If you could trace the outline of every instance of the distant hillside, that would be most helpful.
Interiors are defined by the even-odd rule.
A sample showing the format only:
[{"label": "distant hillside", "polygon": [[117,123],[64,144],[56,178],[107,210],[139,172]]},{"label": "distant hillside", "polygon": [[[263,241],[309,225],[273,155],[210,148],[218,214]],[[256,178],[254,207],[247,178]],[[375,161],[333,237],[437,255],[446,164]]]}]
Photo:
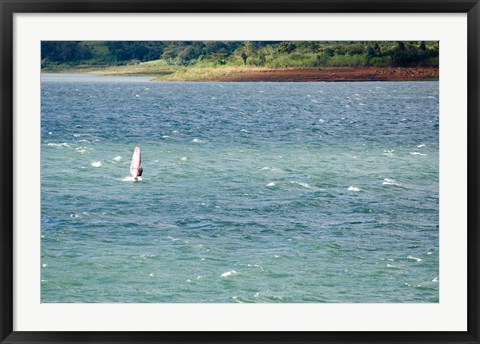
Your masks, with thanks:
[{"label": "distant hillside", "polygon": [[291,68],[354,67],[438,67],[439,59],[439,42],[407,41],[342,41],[338,42],[304,41],[146,41],[43,41],[41,45],[42,68],[46,70],[69,68],[74,68],[79,66],[90,67],[134,65],[141,62],[154,61],[166,66],[184,66],[205,67],[228,66],[252,66],[278,69]]}]

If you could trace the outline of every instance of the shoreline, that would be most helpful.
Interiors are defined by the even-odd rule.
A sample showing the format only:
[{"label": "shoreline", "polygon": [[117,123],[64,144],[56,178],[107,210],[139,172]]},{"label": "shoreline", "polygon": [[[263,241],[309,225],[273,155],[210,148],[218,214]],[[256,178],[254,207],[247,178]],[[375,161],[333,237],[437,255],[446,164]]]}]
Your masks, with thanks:
[{"label": "shoreline", "polygon": [[45,73],[79,73],[98,74],[110,76],[151,76],[153,81],[204,82],[330,82],[395,81],[439,81],[439,67],[347,67],[314,69],[310,68],[294,68],[278,69],[237,67],[219,68],[208,68],[180,67],[169,69],[147,70],[140,65],[132,66],[93,68],[78,68],[41,71]]},{"label": "shoreline", "polygon": [[264,81],[273,82],[335,82],[358,81],[438,81],[439,77],[439,72],[438,68],[432,67],[418,67],[404,68],[406,67],[390,68],[362,67],[364,68],[342,68],[308,69],[292,69],[252,72],[241,75],[219,77],[210,79],[209,81],[242,82],[260,82]]}]

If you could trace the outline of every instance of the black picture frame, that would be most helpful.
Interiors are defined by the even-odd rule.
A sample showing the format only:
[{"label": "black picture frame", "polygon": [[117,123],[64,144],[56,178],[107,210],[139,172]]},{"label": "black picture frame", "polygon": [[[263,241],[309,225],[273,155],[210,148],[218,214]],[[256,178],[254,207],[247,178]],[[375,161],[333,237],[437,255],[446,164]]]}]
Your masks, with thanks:
[{"label": "black picture frame", "polygon": [[[411,0],[397,1],[375,0],[221,0],[125,0],[121,1],[101,0],[26,0],[0,0],[1,17],[0,62],[1,143],[0,158],[2,165],[0,183],[1,206],[0,249],[0,343],[36,343],[43,342],[60,343],[81,342],[112,343],[189,343],[199,342],[272,343],[276,342],[289,343],[323,342],[331,343],[378,342],[414,343],[479,343],[479,280],[479,194],[479,114],[480,80],[479,59],[480,5],[478,0]],[[156,13],[226,13],[230,12],[243,13],[255,12],[262,13],[467,13],[468,41],[468,187],[468,282],[468,298],[467,331],[463,332],[232,332],[25,332],[13,331],[14,310],[13,305],[13,200],[15,196],[13,190],[14,171],[13,122],[13,48],[14,40],[13,17],[15,13]]]}]

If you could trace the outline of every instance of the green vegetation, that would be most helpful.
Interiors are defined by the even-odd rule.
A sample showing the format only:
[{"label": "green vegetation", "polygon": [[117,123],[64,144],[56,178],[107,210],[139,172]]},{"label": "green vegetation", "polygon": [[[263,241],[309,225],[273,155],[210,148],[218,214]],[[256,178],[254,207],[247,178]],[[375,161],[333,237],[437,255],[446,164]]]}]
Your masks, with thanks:
[{"label": "green vegetation", "polygon": [[[439,42],[401,41],[342,41],[338,42],[296,41],[172,41],[43,41],[41,47],[42,69],[46,71],[85,70],[85,71],[103,69],[112,73],[162,75],[181,72],[184,68],[205,69],[219,68],[229,73],[234,73],[234,69],[254,68],[263,69],[350,67],[424,67],[429,66],[438,67],[439,59]],[[120,69],[115,66],[125,66]]]}]

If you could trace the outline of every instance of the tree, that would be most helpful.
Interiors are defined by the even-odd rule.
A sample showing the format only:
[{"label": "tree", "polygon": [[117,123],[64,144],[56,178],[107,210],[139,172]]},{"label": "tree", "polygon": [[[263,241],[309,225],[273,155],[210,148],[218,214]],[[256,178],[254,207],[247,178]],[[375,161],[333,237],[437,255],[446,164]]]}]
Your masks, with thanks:
[{"label": "tree", "polygon": [[351,61],[366,61],[369,65],[382,66],[388,65],[400,66],[438,65],[439,41],[416,41],[412,42],[392,41],[365,42],[355,41],[320,42],[312,41],[157,41],[42,41],[41,46],[41,60],[42,68],[47,68],[55,64],[74,65],[81,63],[96,65],[111,65],[131,63],[133,61],[147,61],[156,60],[161,58],[172,64],[191,65],[203,60],[213,61],[215,64],[256,65],[284,67],[301,65],[313,67],[326,66],[334,63],[339,66],[351,64]]},{"label": "tree", "polygon": [[330,57],[334,56],[335,53],[333,49],[329,47],[328,47],[324,49],[324,53],[328,56]]},{"label": "tree", "polygon": [[247,61],[248,55],[244,52],[242,52],[241,57],[243,61],[243,62],[245,66]]},{"label": "tree", "polygon": [[293,42],[281,42],[278,46],[278,52],[282,54],[289,54],[293,52],[296,48],[296,44]]},{"label": "tree", "polygon": [[258,48],[256,43],[252,41],[247,41],[245,44],[245,52],[246,52],[248,56],[253,57],[257,55]]},{"label": "tree", "polygon": [[365,52],[366,54],[369,58],[378,56],[380,53],[380,49],[377,43],[373,44],[375,45],[368,45],[366,50]]},{"label": "tree", "polygon": [[190,45],[188,46],[186,46],[183,50],[178,53],[177,58],[178,58],[180,63],[186,65],[193,59],[197,57],[196,56],[194,48]]},{"label": "tree", "polygon": [[161,56],[162,58],[163,59],[167,61],[168,63],[172,63],[174,59],[175,59],[177,55],[175,51],[171,47],[167,47],[163,52]]},{"label": "tree", "polygon": [[296,42],[296,49],[301,52],[304,53],[314,53],[318,52],[318,42],[312,41],[298,41],[300,42]]}]

